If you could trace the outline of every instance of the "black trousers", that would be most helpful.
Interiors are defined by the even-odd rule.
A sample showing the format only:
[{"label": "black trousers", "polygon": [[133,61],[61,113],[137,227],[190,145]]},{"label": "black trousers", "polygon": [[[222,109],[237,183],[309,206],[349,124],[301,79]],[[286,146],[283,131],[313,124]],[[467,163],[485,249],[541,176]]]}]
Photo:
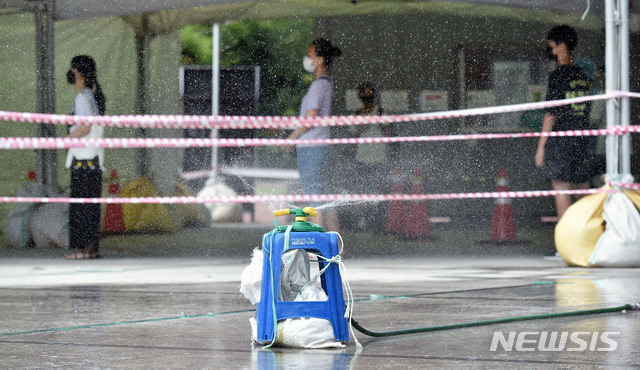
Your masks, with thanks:
[{"label": "black trousers", "polygon": [[[71,249],[82,249],[86,247],[98,248],[99,244],[101,213],[101,204],[87,204],[71,203],[69,207],[69,244]],[[73,198],[97,198],[101,197],[102,191],[102,170],[100,170],[97,157],[91,160],[73,160],[71,170],[71,192],[70,196]]]}]

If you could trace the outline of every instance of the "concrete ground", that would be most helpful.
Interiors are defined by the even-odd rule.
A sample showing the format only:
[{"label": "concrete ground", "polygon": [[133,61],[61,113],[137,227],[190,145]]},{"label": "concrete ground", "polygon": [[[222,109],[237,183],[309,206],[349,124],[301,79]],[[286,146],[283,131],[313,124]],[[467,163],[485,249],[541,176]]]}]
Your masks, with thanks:
[{"label": "concrete ground", "polygon": [[[309,350],[286,348],[263,349],[252,344],[249,320],[256,308],[238,292],[241,272],[249,262],[251,249],[261,243],[259,238],[270,226],[258,225],[242,228],[221,226],[213,230],[188,230],[175,235],[127,235],[106,237],[102,242],[103,259],[88,261],[65,261],[61,250],[17,250],[0,247],[0,356],[3,368],[165,368],[265,369],[280,368],[358,369],[487,368],[640,368],[640,312],[620,309],[626,304],[640,301],[640,276],[637,269],[601,269],[569,268],[561,261],[541,258],[551,248],[549,230],[521,230],[518,237],[531,243],[508,246],[483,245],[471,240],[485,238],[485,231],[435,229],[432,241],[407,241],[389,237],[345,233],[346,273],[356,300],[353,317],[366,329],[378,332],[445,325],[615,307],[615,312],[508,322],[379,338],[354,332],[364,349],[358,352],[352,339],[344,349]],[[557,350],[545,352],[552,338]]]}]

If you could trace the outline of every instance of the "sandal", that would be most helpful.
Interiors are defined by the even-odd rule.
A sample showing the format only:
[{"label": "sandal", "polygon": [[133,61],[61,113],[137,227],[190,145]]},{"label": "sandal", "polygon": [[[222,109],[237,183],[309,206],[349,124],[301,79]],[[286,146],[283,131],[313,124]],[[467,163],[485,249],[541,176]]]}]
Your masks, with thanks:
[{"label": "sandal", "polygon": [[69,260],[78,260],[93,259],[97,259],[101,258],[97,248],[91,247],[85,247],[81,252],[72,254],[67,256],[66,259]]}]

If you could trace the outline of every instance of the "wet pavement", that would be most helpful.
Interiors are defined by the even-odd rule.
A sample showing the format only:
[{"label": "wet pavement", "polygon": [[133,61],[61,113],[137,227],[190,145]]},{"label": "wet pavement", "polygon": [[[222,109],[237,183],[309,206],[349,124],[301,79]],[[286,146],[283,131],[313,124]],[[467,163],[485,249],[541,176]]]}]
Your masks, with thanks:
[{"label": "wet pavement", "polygon": [[[309,350],[286,348],[262,349],[252,344],[249,320],[255,313],[255,307],[238,292],[241,272],[250,258],[124,258],[112,257],[91,261],[65,261],[59,258],[0,258],[0,356],[3,368],[157,368],[271,369],[275,368],[354,369],[492,368],[640,368],[640,311],[623,311],[500,323],[380,338],[375,338],[355,332],[364,349],[358,352],[352,339],[344,349]],[[352,257],[345,259],[346,273],[356,300],[353,317],[366,329],[378,332],[605,308],[617,308],[640,300],[640,276],[638,269],[599,269],[569,268],[562,261],[544,259],[536,255],[493,256],[458,256],[379,258]],[[551,338],[556,350],[548,351]]]}]

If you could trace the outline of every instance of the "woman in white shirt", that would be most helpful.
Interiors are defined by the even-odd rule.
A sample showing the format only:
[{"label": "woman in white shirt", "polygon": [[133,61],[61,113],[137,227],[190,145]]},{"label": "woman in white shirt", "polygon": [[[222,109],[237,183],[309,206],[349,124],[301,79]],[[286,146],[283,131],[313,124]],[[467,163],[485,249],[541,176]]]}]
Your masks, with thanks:
[{"label": "woman in white shirt", "polygon": [[[69,207],[69,244],[74,253],[66,257],[70,259],[91,259],[100,258],[99,249],[99,243],[101,212],[101,204],[85,204],[71,203]],[[67,82],[74,86],[77,92],[71,114],[85,116],[104,115],[106,99],[97,80],[96,69],[96,64],[92,57],[85,55],[79,55],[72,58],[71,67],[67,74]],[[104,148],[69,148],[66,159],[66,168],[71,169],[71,198],[99,198],[102,194],[102,172],[104,157]],[[103,138],[103,127],[77,125],[70,127],[68,138]]]}]

